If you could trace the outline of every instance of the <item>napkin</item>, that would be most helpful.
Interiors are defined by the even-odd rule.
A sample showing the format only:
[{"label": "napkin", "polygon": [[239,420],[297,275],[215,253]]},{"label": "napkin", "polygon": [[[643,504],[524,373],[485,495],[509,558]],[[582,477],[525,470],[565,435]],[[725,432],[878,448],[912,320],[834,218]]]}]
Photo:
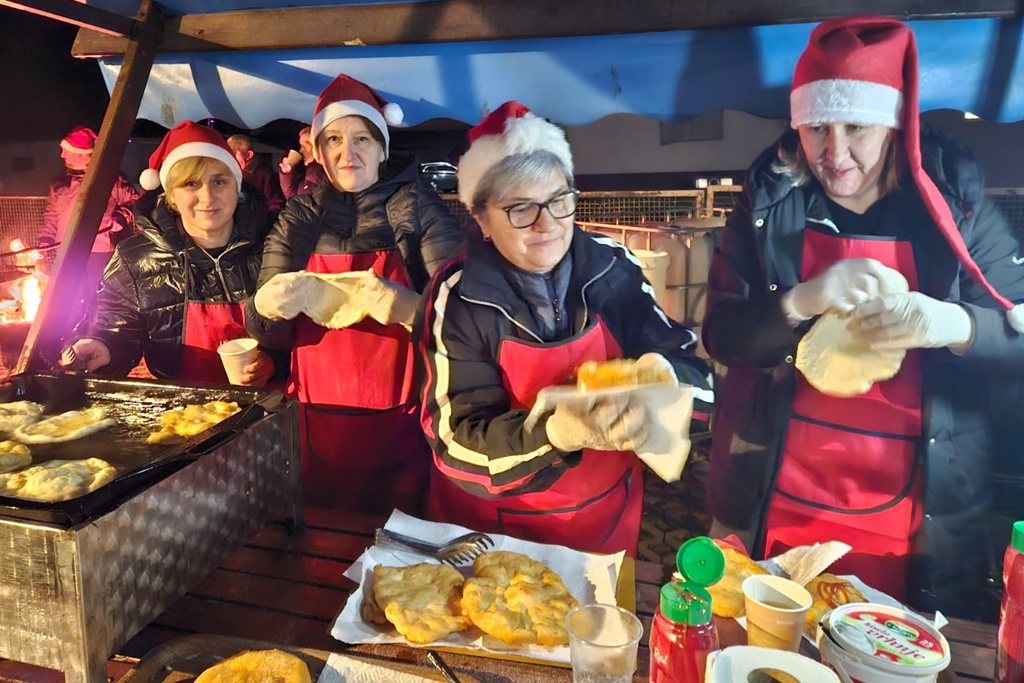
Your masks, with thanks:
[{"label": "napkin", "polygon": [[419,676],[396,670],[385,665],[371,663],[358,659],[344,656],[337,653],[331,653],[325,666],[316,683],[436,683],[437,679]]},{"label": "napkin", "polygon": [[693,393],[690,385],[662,383],[628,387],[619,387],[582,392],[575,386],[552,386],[541,389],[524,424],[525,429],[531,430],[540,418],[562,403],[581,404],[588,409],[598,398],[625,393],[634,393],[642,398],[652,421],[650,436],[635,452],[640,459],[665,482],[673,482],[679,480],[690,450],[689,429],[693,405]]},{"label": "napkin", "polygon": [[[332,627],[331,636],[345,643],[395,643],[415,647],[429,647],[444,646],[522,656],[538,660],[569,664],[569,646],[550,648],[537,645],[518,646],[507,644],[483,634],[475,627],[426,645],[410,643],[395,631],[392,626],[369,623],[362,619],[360,611],[364,590],[373,584],[373,568],[378,564],[390,566],[406,566],[430,560],[415,553],[373,546],[367,549],[343,574],[358,584]],[[507,550],[521,553],[545,564],[559,574],[570,593],[582,604],[598,602],[616,604],[615,592],[624,554],[598,555],[585,553],[561,546],[530,542],[499,534],[489,534],[496,544],[491,550]],[[441,542],[472,531],[464,527],[425,521],[395,510],[385,525],[386,529],[431,542]],[[464,575],[471,576],[473,567],[469,564],[458,568]]]}]

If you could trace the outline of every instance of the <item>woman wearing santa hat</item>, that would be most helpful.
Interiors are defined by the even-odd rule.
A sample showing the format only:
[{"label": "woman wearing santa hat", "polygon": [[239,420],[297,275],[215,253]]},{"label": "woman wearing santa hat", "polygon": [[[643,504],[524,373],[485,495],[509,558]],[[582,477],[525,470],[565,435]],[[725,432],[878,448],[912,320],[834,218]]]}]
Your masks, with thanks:
[{"label": "woman wearing santa hat", "polygon": [[642,468],[633,450],[645,442],[651,424],[643,402],[627,394],[599,399],[594,405],[561,404],[528,430],[525,419],[541,388],[568,382],[583,362],[627,358],[671,368],[680,381],[694,386],[695,398],[705,407],[712,399],[709,368],[694,356],[696,334],[670,320],[658,305],[637,261],[621,243],[587,234],[573,224],[577,201],[570,148],[562,131],[518,103],[508,101],[470,131],[470,147],[458,164],[459,195],[479,226],[470,241],[465,260],[450,263],[433,279],[427,298],[422,340],[426,382],[423,392],[423,425],[434,452],[427,512],[432,519],[590,551],[636,553],[642,507]]},{"label": "woman wearing santa hat", "polygon": [[[135,204],[135,219],[141,231],[116,247],[86,320],[76,330],[77,339],[63,355],[62,363],[71,367],[123,376],[143,358],[155,376],[190,383],[228,383],[216,348],[224,341],[247,336],[243,316],[245,299],[254,292],[261,261],[262,242],[272,218],[261,196],[251,186],[242,194],[242,171],[230,148],[215,130],[186,120],[168,132],[149,160],[149,167],[141,174],[140,183],[147,190],[165,189],[163,193],[149,192]],[[256,360],[244,369],[242,384],[264,386],[274,371],[274,361],[261,350]]]},{"label": "woman wearing santa hat", "polygon": [[305,503],[366,511],[390,512],[395,507],[415,513],[421,505],[430,455],[417,421],[417,399],[413,390],[413,344],[409,328],[422,290],[439,265],[462,251],[463,232],[431,185],[418,179],[418,167],[411,157],[391,154],[388,126],[401,123],[402,111],[365,84],[341,73],[327,87],[317,100],[311,126],[314,159],[324,167],[328,182],[288,202],[267,240],[258,290],[248,311],[250,333],[271,348],[291,351],[290,394],[300,401]]},{"label": "woman wearing santa hat", "polygon": [[[845,541],[854,549],[829,571],[856,574],[869,584],[918,607],[965,614],[978,609],[991,554],[983,514],[988,498],[988,464],[993,450],[989,400],[994,382],[1024,372],[1021,307],[1013,304],[1024,300],[1024,271],[1019,246],[998,211],[985,199],[980,169],[961,144],[919,125],[916,49],[913,32],[898,20],[860,16],[827,21],[815,28],[792,78],[791,131],[752,164],[741,202],[729,218],[711,268],[703,341],[712,357],[728,367],[714,434],[708,497],[718,535],[737,531],[755,557],[772,556],[794,546],[829,540]],[[819,315],[829,311],[853,316],[852,328],[867,347],[907,352],[897,375],[858,395],[839,397],[817,391],[795,368],[798,343]],[[895,270],[908,282],[910,292],[891,291]]]}]

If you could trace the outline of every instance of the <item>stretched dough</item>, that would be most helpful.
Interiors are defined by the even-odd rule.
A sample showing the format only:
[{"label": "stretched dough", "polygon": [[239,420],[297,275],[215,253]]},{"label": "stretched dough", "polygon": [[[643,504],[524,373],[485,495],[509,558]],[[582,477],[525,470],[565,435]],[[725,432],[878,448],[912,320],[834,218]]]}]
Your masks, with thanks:
[{"label": "stretched dough", "polygon": [[[796,365],[812,387],[825,394],[840,397],[849,397],[863,394],[870,390],[874,383],[890,379],[898,373],[906,354],[905,350],[877,349],[870,347],[859,334],[852,315],[829,311],[821,315],[798,345]],[[881,295],[905,293],[910,290],[907,281],[898,271],[889,269],[879,288]]]}]

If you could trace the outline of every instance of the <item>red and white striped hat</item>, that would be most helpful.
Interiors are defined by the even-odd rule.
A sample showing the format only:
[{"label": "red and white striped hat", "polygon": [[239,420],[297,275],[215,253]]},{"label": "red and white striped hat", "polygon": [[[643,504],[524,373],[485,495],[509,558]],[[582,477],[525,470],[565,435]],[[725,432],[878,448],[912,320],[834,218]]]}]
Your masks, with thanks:
[{"label": "red and white striped hat", "polygon": [[470,146],[459,162],[457,175],[460,200],[470,209],[479,183],[486,173],[508,156],[540,150],[549,151],[559,158],[570,175],[574,172],[571,150],[564,133],[559,127],[532,113],[526,106],[514,101],[507,101],[483,118],[480,123],[468,131]]},{"label": "red and white striped hat", "polygon": [[879,16],[860,15],[826,21],[815,27],[795,69],[790,98],[792,127],[829,123],[879,124],[901,130],[909,171],[931,216],[966,272],[993,297],[1000,306],[1008,311],[1008,320],[1015,331],[1024,332],[1024,305],[1015,305],[997,291],[988,281],[969,253],[947,203],[933,181],[922,168],[918,87],[918,62],[915,36],[910,28],[898,20]]}]

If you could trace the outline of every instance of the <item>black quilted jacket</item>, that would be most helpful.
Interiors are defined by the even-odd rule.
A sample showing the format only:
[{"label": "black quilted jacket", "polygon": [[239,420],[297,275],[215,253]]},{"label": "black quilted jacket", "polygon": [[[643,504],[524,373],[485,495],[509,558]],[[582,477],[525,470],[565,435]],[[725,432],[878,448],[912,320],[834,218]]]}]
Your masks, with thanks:
[{"label": "black quilted jacket", "polygon": [[76,336],[101,339],[111,350],[112,362],[100,373],[123,376],[145,356],[149,369],[159,378],[174,378],[180,366],[186,300],[213,302],[242,302],[253,294],[260,268],[262,245],[271,215],[263,200],[253,188],[247,186],[235,212],[234,230],[227,248],[216,259],[188,238],[177,217],[155,193],[145,194],[135,206],[136,222],[142,232],[131,237],[117,247],[107,267],[94,305],[76,331]]}]

